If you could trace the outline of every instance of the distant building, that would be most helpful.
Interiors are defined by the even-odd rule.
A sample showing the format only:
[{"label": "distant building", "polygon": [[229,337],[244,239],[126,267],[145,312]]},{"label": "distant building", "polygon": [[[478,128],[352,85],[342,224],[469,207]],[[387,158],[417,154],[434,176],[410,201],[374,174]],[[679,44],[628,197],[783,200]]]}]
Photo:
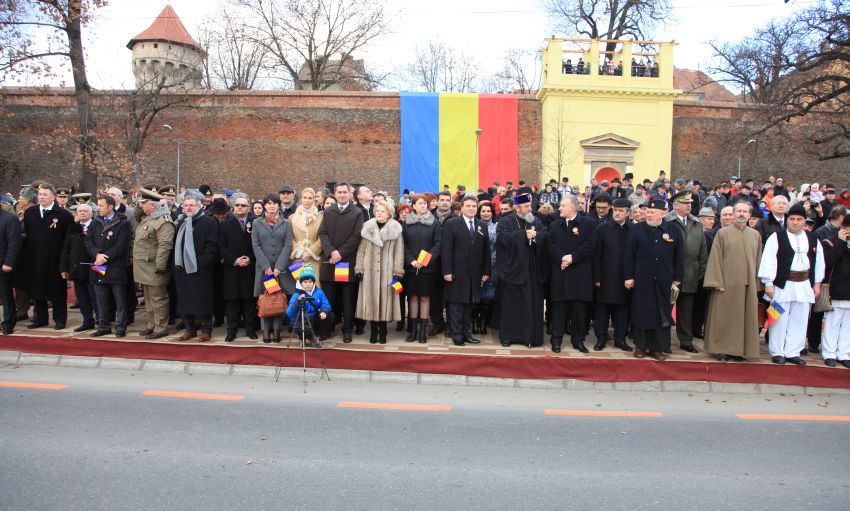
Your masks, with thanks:
[{"label": "distant building", "polygon": [[127,46],[132,52],[134,74],[137,88],[148,88],[163,83],[165,87],[179,87],[189,89],[200,88],[205,53],[199,43],[193,39],[171,6],[167,5],[148,28],[130,40]]},{"label": "distant building", "polygon": [[358,91],[372,91],[372,86],[366,71],[364,60],[348,58],[343,61],[337,59],[328,61],[322,71],[318,89],[312,85],[310,69],[308,63],[304,62],[298,72],[298,82],[295,89],[306,90],[335,90]]},{"label": "distant building", "polygon": [[736,102],[740,99],[722,85],[700,70],[674,68],[673,85],[675,89],[679,89],[683,92],[679,98],[681,100],[709,102]]}]

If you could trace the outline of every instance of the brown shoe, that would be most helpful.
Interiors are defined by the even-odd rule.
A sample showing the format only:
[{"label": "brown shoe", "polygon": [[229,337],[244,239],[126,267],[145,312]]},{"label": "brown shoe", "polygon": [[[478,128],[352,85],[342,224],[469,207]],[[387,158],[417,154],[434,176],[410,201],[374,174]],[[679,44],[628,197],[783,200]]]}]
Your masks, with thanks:
[{"label": "brown shoe", "polygon": [[200,334],[199,339],[200,342],[207,342],[211,340],[210,334],[205,332]]},{"label": "brown shoe", "polygon": [[651,353],[652,358],[660,362],[667,360],[668,356],[668,355],[662,352],[655,352]]},{"label": "brown shoe", "polygon": [[186,341],[191,339],[195,337],[197,333],[187,331],[183,331],[185,332],[177,339],[180,341]]},{"label": "brown shoe", "polygon": [[636,349],[634,352],[634,357],[640,359],[644,358],[646,357],[646,353],[644,350]]}]

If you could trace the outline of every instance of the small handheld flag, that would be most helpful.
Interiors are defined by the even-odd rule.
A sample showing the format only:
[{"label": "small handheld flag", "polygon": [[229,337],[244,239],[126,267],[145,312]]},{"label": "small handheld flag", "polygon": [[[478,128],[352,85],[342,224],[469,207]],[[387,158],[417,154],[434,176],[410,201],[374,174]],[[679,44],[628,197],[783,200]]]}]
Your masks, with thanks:
[{"label": "small handheld flag", "polygon": [[273,275],[266,275],[263,280],[263,284],[268,294],[272,294],[282,291],[277,280]]},{"label": "small handheld flag", "polygon": [[334,282],[350,282],[350,276],[349,271],[350,267],[350,263],[338,262],[340,263],[336,263],[334,271]]},{"label": "small handheld flag", "polygon": [[432,259],[432,254],[429,252],[422,249],[418,255],[417,260],[422,266],[427,267]]},{"label": "small handheld flag", "polygon": [[777,301],[773,300],[769,306],[766,311],[765,328],[766,328],[775,323],[785,311],[784,309]]},{"label": "small handheld flag", "polygon": [[395,278],[391,281],[390,286],[392,287],[396,294],[400,294],[403,292],[403,288],[402,283],[398,281],[399,280]]},{"label": "small handheld flag", "polygon": [[288,270],[292,275],[295,280],[297,280],[300,278],[300,274],[303,268],[303,264],[299,261],[289,265]]},{"label": "small handheld flag", "polygon": [[105,265],[91,265],[91,270],[96,272],[97,273],[102,276],[106,276],[105,275],[107,271],[107,266]]}]

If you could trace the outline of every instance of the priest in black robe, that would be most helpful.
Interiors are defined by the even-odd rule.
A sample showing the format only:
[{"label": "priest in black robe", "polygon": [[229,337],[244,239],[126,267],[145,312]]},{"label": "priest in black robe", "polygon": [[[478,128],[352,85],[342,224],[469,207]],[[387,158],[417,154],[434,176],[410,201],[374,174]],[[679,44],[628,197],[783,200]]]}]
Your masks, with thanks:
[{"label": "priest in black robe", "polygon": [[520,194],[514,200],[513,212],[500,218],[497,228],[496,252],[499,256],[496,261],[499,285],[499,326],[501,346],[508,347],[513,343],[525,344],[530,347],[542,345],[544,332],[543,309],[543,286],[546,280],[545,275],[546,262],[548,251],[548,231],[539,218],[535,217],[531,211],[531,194]]}]

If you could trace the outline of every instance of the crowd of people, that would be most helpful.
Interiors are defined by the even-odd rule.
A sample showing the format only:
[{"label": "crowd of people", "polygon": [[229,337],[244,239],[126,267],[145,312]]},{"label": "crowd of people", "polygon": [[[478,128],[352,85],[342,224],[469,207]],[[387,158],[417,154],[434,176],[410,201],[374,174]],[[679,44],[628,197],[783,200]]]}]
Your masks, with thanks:
[{"label": "crowd of people", "polygon": [[631,175],[575,189],[566,177],[540,187],[507,181],[468,194],[463,186],[434,192],[405,191],[399,198],[341,181],[320,189],[284,187],[260,198],[224,188],[216,191],[206,185],[186,190],[148,184],[132,194],[113,186],[98,195],[71,192],[41,181],[23,187],[18,197],[4,196],[0,222],[0,292],[3,309],[2,334],[12,334],[17,321],[31,318],[30,329],[48,327],[50,308],[56,330],[67,328],[67,288],[72,285],[83,322],[74,331],[124,337],[142,297],[147,319],[139,334],[151,340],[182,330],[179,340],[210,340],[212,328],[226,323],[226,341],[233,341],[241,328],[248,338],[280,343],[283,331],[308,324],[320,341],[340,334],[346,344],[369,328],[370,343],[386,343],[390,325],[410,342],[426,343],[430,337],[447,334],[455,345],[479,344],[479,336],[494,328],[502,345],[542,346],[547,335],[552,352],[560,352],[567,335],[573,349],[587,353],[589,330],[594,331],[593,351],[606,350],[611,334],[614,348],[663,362],[672,351],[672,329],[682,350],[696,354],[695,338],[705,339],[705,350],[722,361],[744,361],[759,354],[760,329],[764,328],[773,363],[805,365],[802,354],[819,351],[827,367],[850,366],[850,195],[829,184],[794,187],[773,176],[757,185],[752,179],[734,178],[706,188],[697,180],[669,180],[662,171],[656,179],[633,184]]}]

